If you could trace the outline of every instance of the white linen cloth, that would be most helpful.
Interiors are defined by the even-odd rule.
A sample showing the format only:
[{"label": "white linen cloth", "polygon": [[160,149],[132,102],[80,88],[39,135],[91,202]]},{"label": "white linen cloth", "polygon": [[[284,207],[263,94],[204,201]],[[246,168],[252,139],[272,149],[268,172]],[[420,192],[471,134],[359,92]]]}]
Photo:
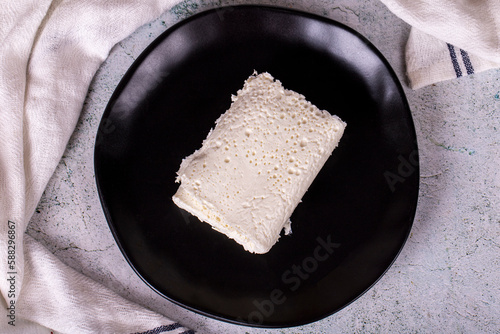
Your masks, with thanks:
[{"label": "white linen cloth", "polygon": [[1,2],[0,10],[0,291],[0,333],[15,333],[193,333],[177,323],[120,297],[106,288],[63,264],[55,256],[24,232],[48,181],[57,166],[78,119],[91,79],[114,45],[130,34],[138,27],[157,17],[173,4],[174,0],[17,0]]},{"label": "white linen cloth", "polygon": [[411,32],[406,47],[406,66],[410,87],[416,89],[437,82],[464,76],[490,69],[500,67],[500,0],[459,1],[453,0],[381,0],[391,11],[412,26]]}]

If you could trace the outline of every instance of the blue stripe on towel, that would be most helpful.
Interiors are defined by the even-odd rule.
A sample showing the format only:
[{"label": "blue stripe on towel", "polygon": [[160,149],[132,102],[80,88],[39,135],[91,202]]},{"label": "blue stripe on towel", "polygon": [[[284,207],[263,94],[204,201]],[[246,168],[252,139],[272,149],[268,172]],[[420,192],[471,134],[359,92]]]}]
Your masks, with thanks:
[{"label": "blue stripe on towel", "polygon": [[457,56],[453,45],[447,43],[453,67],[455,71],[457,78],[462,76],[462,72],[459,65],[457,58]]},{"label": "blue stripe on towel", "polygon": [[461,56],[468,75],[473,74],[474,74],[474,69],[471,62],[467,52],[464,50],[460,49]]},{"label": "blue stripe on towel", "polygon": [[[165,333],[165,332],[174,330],[178,328],[182,327],[182,325],[178,323],[172,323],[172,324],[160,326],[150,330],[143,332],[138,332],[133,334],[156,334]],[[191,330],[188,330],[182,333],[190,334],[194,334],[195,332]]]}]

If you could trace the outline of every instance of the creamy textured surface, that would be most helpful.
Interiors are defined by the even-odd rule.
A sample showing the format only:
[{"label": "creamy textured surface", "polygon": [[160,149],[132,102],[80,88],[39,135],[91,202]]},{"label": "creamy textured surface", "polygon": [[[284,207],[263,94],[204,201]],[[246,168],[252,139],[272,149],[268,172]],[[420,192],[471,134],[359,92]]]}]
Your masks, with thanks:
[{"label": "creamy textured surface", "polygon": [[241,244],[248,252],[265,253],[276,243],[283,228],[289,231],[291,215],[312,182],[342,137],[346,125],[339,118],[317,108],[298,93],[284,89],[280,81],[276,80],[268,73],[253,75],[246,80],[244,86],[232,99],[232,105],[216,122],[215,128],[210,132],[200,148],[182,161],[176,181],[182,183],[173,198],[176,205],[184,209]]}]

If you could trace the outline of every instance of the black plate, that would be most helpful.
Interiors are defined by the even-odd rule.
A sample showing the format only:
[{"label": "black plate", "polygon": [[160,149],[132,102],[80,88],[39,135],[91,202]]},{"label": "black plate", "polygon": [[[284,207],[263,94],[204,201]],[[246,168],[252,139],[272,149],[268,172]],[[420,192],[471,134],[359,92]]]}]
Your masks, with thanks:
[{"label": "black plate", "polygon": [[[167,30],[136,61],[119,84],[104,113],[96,140],[95,171],[100,198],[111,230],[122,252],[139,276],[161,295],[187,308],[218,319],[241,324],[269,327],[283,327],[304,324],[320,319],[341,309],[365,292],[385,273],[400,251],[410,231],[416,208],[419,180],[418,154],[415,133],[409,108],[398,79],[384,58],[369,42],[354,31],[336,22],[317,16],[284,9],[254,6],[239,6],[208,11],[194,16]],[[237,244],[174,205],[171,198],[178,186],[174,181],[181,159],[198,149],[219,115],[229,107],[231,94],[235,94],[254,69],[260,72],[268,71],[288,88],[301,93],[317,106],[340,116],[348,124],[345,135],[292,216],[293,235],[284,237],[265,255],[250,254]]]}]

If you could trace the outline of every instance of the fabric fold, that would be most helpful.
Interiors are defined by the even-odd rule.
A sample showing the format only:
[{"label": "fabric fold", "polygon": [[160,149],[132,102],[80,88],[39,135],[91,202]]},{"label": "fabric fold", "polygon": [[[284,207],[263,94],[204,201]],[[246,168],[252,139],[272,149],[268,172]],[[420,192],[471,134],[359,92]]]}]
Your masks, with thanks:
[{"label": "fabric fold", "polygon": [[413,1],[409,0],[381,0],[393,13],[412,26],[411,32],[406,47],[406,66],[410,87],[416,89],[442,81],[461,77],[500,67],[500,2],[496,0],[486,0],[478,2],[458,2],[451,0],[434,1],[430,0]]},{"label": "fabric fold", "polygon": [[454,79],[492,69],[500,68],[500,64],[485,59],[455,46],[451,44],[440,40],[415,28],[412,28],[406,46],[406,61],[407,73],[409,84],[412,89],[418,89],[428,85],[447,80]]}]

